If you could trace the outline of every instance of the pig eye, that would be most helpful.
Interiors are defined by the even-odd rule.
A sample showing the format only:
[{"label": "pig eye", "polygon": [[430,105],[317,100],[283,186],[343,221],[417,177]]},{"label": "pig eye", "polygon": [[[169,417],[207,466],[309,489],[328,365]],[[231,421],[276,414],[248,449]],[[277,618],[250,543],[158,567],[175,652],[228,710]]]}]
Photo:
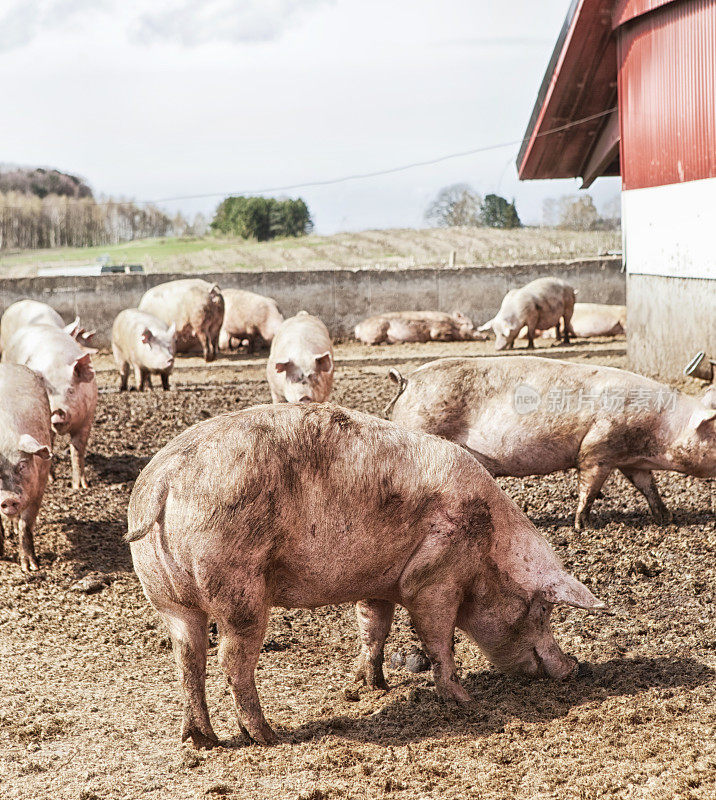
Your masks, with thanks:
[{"label": "pig eye", "polygon": [[22,473],[26,471],[29,467],[29,460],[22,458],[18,463],[15,468],[18,473]]}]

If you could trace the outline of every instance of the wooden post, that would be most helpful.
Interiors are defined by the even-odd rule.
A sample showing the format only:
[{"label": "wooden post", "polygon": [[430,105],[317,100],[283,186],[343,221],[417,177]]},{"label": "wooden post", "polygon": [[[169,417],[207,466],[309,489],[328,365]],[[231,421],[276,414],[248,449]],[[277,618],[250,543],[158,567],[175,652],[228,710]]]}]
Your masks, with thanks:
[{"label": "wooden post", "polygon": [[455,250],[451,250],[449,256],[449,267],[452,268],[455,266],[456,252]]}]

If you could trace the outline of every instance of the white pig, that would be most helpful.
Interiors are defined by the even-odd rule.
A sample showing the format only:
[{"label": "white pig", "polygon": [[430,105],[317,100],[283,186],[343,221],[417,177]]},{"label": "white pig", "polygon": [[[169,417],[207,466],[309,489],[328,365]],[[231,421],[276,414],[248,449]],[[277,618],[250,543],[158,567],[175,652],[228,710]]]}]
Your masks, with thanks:
[{"label": "white pig", "polygon": [[16,527],[18,536],[19,561],[22,571],[36,571],[38,566],[34,548],[33,529],[47,482],[51,452],[50,406],[42,379],[25,366],[0,363],[0,555],[2,555],[4,543],[3,526],[8,523]]},{"label": "white pig", "polygon": [[574,308],[576,291],[563,280],[545,277],[537,279],[518,289],[511,290],[505,295],[498,313],[494,318],[481,326],[478,331],[493,330],[496,338],[495,350],[512,349],[513,344],[523,327],[527,326],[528,349],[534,348],[534,340],[537,330],[543,330],[555,326],[557,339],[560,339],[560,319],[563,320],[563,343],[569,344],[570,324]]},{"label": "white pig", "polygon": [[60,315],[50,306],[44,303],[28,299],[24,299],[9,306],[4,313],[0,322],[0,351],[4,350],[17,329],[26,325],[37,324],[48,324],[62,329],[84,346],[88,346],[96,331],[86,331],[81,325],[78,315],[73,322],[66,325]]},{"label": "white pig", "polygon": [[327,328],[321,320],[302,310],[295,316],[284,321],[273,340],[267,365],[267,377],[273,402],[325,402],[331,396],[334,368],[332,342]]},{"label": "white pig", "polygon": [[284,319],[277,306],[276,301],[269,297],[242,290],[229,288],[222,290],[225,303],[225,311],[219,339],[219,349],[226,349],[239,346],[243,340],[247,340],[249,353],[253,351],[258,341],[270,345]]},{"label": "white pig", "polygon": [[113,324],[112,333],[112,350],[120,377],[120,391],[126,391],[130,370],[134,371],[136,388],[140,391],[144,390],[145,384],[151,388],[151,374],[160,374],[163,390],[169,390],[169,377],[174,365],[175,343],[175,327],[173,323],[169,326],[153,315],[134,309],[126,309],[118,314]]},{"label": "white pig", "polygon": [[30,368],[42,378],[49,398],[52,428],[55,434],[69,435],[72,467],[72,489],[87,488],[87,481],[84,473],[87,446],[96,408],[98,392],[90,356],[97,350],[83,347],[62,330],[50,325],[28,325],[17,330],[2,355],[3,362],[21,364]]}]

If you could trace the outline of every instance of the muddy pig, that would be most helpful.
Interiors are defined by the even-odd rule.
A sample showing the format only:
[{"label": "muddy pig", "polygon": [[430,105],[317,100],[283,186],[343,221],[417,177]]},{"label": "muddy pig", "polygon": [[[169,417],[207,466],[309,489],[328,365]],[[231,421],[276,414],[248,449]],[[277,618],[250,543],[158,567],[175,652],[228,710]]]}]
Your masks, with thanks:
[{"label": "muddy pig", "polygon": [[225,312],[219,339],[219,349],[228,349],[239,347],[245,339],[248,343],[248,351],[253,352],[257,343],[270,345],[284,319],[274,299],[250,292],[236,289],[224,289]]},{"label": "muddy pig", "polygon": [[176,352],[190,352],[199,342],[205,361],[210,362],[216,358],[220,331],[224,316],[224,299],[219,286],[200,279],[183,279],[160,284],[148,290],[143,296],[139,304],[138,309],[156,316],[168,325],[174,324],[176,331]]},{"label": "muddy pig", "polygon": [[399,425],[445,437],[465,447],[495,476],[543,475],[571,468],[578,469],[579,491],[575,528],[579,530],[588,524],[591,506],[611,472],[618,468],[646,499],[655,518],[663,523],[672,519],[658,492],[652,470],[672,470],[703,478],[716,476],[716,411],[706,409],[699,401],[645,377],[619,369],[532,357],[489,358],[474,359],[454,358],[437,360],[422,366],[405,380],[393,369],[390,376],[401,385],[401,392],[393,404],[392,419]]},{"label": "muddy pig", "polygon": [[334,369],[332,344],[329,332],[323,322],[302,310],[295,316],[284,321],[272,342],[267,367],[267,377],[273,402],[322,402],[327,401],[332,391]]},{"label": "muddy pig", "polygon": [[50,305],[32,300],[26,299],[14,303],[6,309],[0,321],[0,351],[3,351],[18,328],[32,324],[48,324],[62,329],[84,346],[88,346],[96,331],[86,331],[80,324],[80,318],[76,317],[72,323],[66,325],[60,315]]},{"label": "muddy pig", "polygon": [[3,362],[21,364],[30,368],[42,378],[49,398],[53,434],[69,435],[72,469],[72,488],[88,487],[84,472],[87,446],[96,408],[98,392],[90,356],[97,350],[83,347],[62,330],[53,326],[40,324],[22,327],[16,331],[2,355]]},{"label": "muddy pig", "polygon": [[570,323],[574,308],[576,292],[570,285],[560,279],[550,278],[539,278],[518,289],[511,290],[505,295],[498,313],[495,317],[480,327],[479,331],[493,330],[496,338],[495,350],[512,349],[515,340],[523,328],[527,327],[528,348],[534,348],[534,340],[537,330],[543,330],[555,326],[556,338],[560,339],[560,318],[563,322],[563,343],[569,344]]},{"label": "muddy pig", "polygon": [[126,391],[130,369],[134,371],[136,388],[140,391],[144,390],[145,384],[151,388],[151,374],[160,374],[163,390],[169,390],[169,376],[174,366],[175,342],[175,327],[173,323],[169,326],[153,315],[133,309],[126,309],[118,314],[113,324],[112,333],[112,350],[120,377],[120,391]]},{"label": "muddy pig", "polygon": [[[623,335],[626,331],[626,306],[618,305],[581,303],[575,303],[573,314],[571,319],[570,334],[580,338],[601,337]],[[536,332],[544,338],[555,338],[555,332],[551,329]],[[520,336],[526,336],[526,328]]]},{"label": "muddy pig", "polygon": [[389,312],[368,318],[359,323],[355,329],[355,336],[358,340],[370,345],[385,343],[471,340],[482,337],[476,334],[472,322],[458,310],[450,314],[441,312],[419,311],[405,311],[403,312]]},{"label": "muddy pig", "polygon": [[471,699],[459,681],[453,656],[454,627],[467,632],[491,662],[504,671],[533,677],[568,678],[576,671],[577,661],[560,650],[548,622],[554,604],[563,603],[591,610],[605,606],[565,570],[547,542],[483,467],[463,449],[443,439],[404,429],[376,417],[330,404],[258,406],[203,421],[188,429],[159,451],[137,478],[128,506],[128,534],[134,566],[147,597],[168,624],[186,702],[181,738],[203,748],[217,744],[204,696],[208,620],[218,622],[219,661],[228,678],[242,728],[257,742],[268,744],[277,740],[262,712],[253,678],[272,606],[310,608],[356,601],[361,644],[357,678],[385,688],[382,666],[384,647],[397,603],[406,608],[431,660],[438,695],[463,703]]},{"label": "muddy pig", "polygon": [[0,365],[0,557],[4,550],[4,526],[13,525],[17,528],[20,567],[24,571],[33,571],[38,569],[33,540],[33,529],[47,482],[51,455],[50,407],[42,379],[25,366],[4,363]]}]

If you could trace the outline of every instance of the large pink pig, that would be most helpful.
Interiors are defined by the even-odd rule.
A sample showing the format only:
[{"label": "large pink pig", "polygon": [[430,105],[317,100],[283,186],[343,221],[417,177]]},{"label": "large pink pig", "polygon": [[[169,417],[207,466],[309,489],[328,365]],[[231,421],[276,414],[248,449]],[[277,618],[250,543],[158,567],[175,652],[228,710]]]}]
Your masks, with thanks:
[{"label": "large pink pig", "polygon": [[284,321],[273,339],[267,364],[267,378],[273,402],[323,402],[329,399],[332,388],[334,369],[333,348],[329,332],[324,323],[316,317],[303,311]]},{"label": "large pink pig", "polygon": [[243,340],[247,340],[249,353],[253,351],[257,343],[264,343],[269,346],[284,320],[275,301],[271,298],[238,289],[222,289],[225,303],[225,311],[219,339],[219,349],[228,349],[240,346]]},{"label": "large pink pig", "polygon": [[3,523],[7,521],[16,527],[18,536],[19,563],[23,571],[37,570],[38,566],[34,548],[33,529],[47,482],[51,455],[50,407],[42,379],[26,367],[13,364],[0,364],[0,555],[3,554],[4,538]]},{"label": "large pink pig", "polygon": [[502,670],[536,677],[567,678],[577,670],[576,660],[560,651],[548,622],[557,602],[594,610],[605,606],[564,570],[554,552],[525,516],[476,460],[460,447],[437,437],[409,431],[375,417],[329,404],[256,406],[195,424],[164,447],[138,476],[129,502],[128,534],[134,565],[146,595],[168,624],[186,703],[181,738],[203,748],[217,744],[204,695],[208,620],[219,623],[219,661],[227,676],[243,729],[257,742],[268,744],[277,738],[262,714],[254,678],[271,606],[308,608],[355,601],[362,645],[358,673],[369,685],[385,686],[382,668],[384,647],[397,603],[406,607],[431,660],[437,693],[461,703],[471,700],[458,678],[452,650],[455,626],[475,640],[488,659]]},{"label": "large pink pig", "polygon": [[543,475],[575,467],[579,474],[579,497],[575,522],[577,530],[588,524],[591,505],[612,471],[618,468],[646,499],[656,519],[667,522],[672,517],[660,497],[652,474],[653,470],[673,470],[700,477],[716,477],[716,411],[706,409],[699,401],[637,374],[614,368],[533,357],[450,358],[431,362],[417,369],[405,381],[395,369],[390,374],[402,387],[393,407],[392,420],[402,426],[443,436],[465,447],[495,476]]},{"label": "large pink pig", "polygon": [[168,326],[161,320],[150,314],[133,309],[125,309],[118,314],[114,321],[112,331],[112,351],[120,376],[120,391],[126,390],[130,371],[134,372],[135,386],[138,391],[143,391],[146,386],[152,387],[151,374],[160,374],[163,390],[169,390],[169,378],[174,365],[175,343],[175,327],[173,323]]},{"label": "large pink pig", "polygon": [[138,306],[139,310],[154,315],[168,325],[174,324],[176,331],[176,352],[190,352],[199,342],[205,361],[210,362],[216,358],[220,331],[224,316],[224,299],[219,287],[201,279],[183,279],[163,283],[153,287],[144,294]]},{"label": "large pink pig", "polygon": [[88,347],[96,331],[86,331],[80,324],[80,318],[76,317],[72,323],[66,325],[60,315],[50,306],[44,303],[28,299],[24,299],[9,306],[4,312],[0,321],[0,351],[4,350],[17,329],[26,325],[37,324],[48,324],[62,329],[84,346]]},{"label": "large pink pig", "polygon": [[49,398],[52,428],[55,434],[69,435],[72,469],[72,489],[86,488],[85,461],[87,447],[96,408],[98,392],[90,356],[97,350],[83,347],[61,329],[53,326],[40,324],[22,327],[16,331],[2,355],[3,362],[21,364],[30,368],[42,378]]}]

